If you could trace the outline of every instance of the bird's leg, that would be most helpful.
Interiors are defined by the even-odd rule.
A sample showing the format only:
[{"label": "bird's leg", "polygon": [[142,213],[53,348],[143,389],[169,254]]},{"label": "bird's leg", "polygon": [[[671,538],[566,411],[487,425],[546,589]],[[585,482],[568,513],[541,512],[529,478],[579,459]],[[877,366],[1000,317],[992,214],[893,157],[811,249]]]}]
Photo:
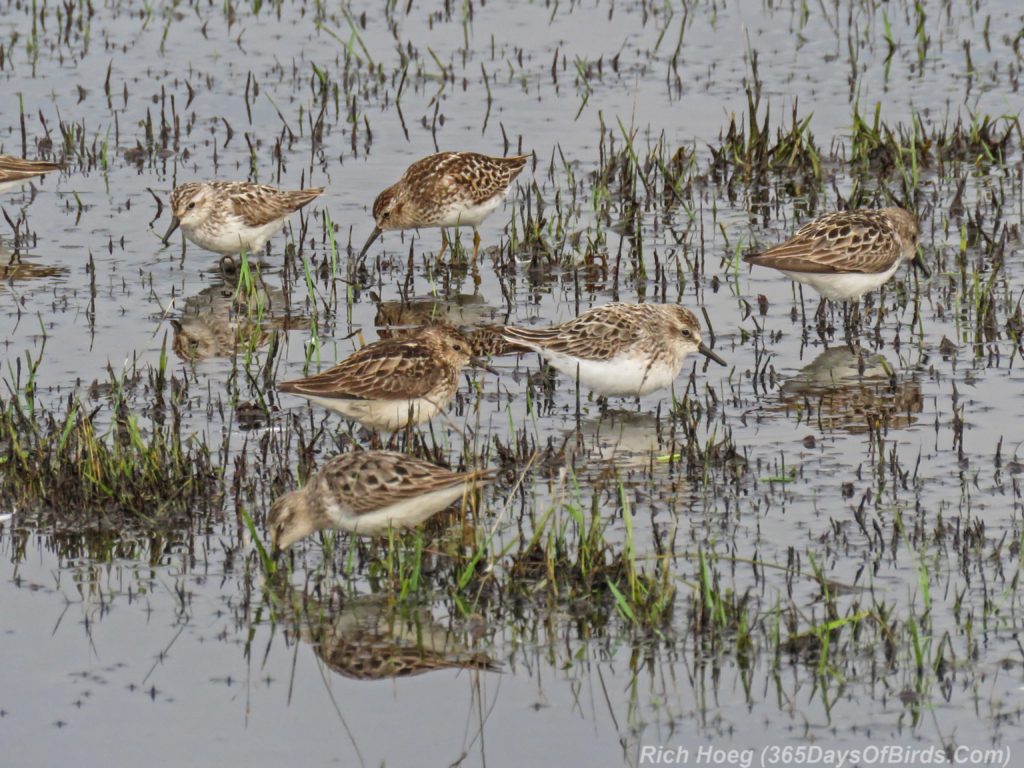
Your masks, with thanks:
[{"label": "bird's leg", "polygon": [[370,448],[374,450],[379,450],[383,448],[383,446],[380,432],[374,429],[369,431],[369,440]]},{"label": "bird's leg", "polygon": [[822,297],[815,315],[816,325],[819,335],[824,339],[825,327],[825,313],[827,300]]},{"label": "bird's leg", "polygon": [[405,452],[412,435],[412,426],[411,422],[407,422],[404,426],[399,428],[392,432],[385,447],[386,450]]},{"label": "bird's leg", "polygon": [[233,279],[237,276],[239,269],[239,263],[234,256],[228,255],[223,255],[219,262],[219,268],[223,276],[227,278]]},{"label": "bird's leg", "polygon": [[473,227],[473,261],[475,264],[477,259],[481,238],[478,231],[476,227]]},{"label": "bird's leg", "polygon": [[442,417],[455,432],[465,434],[463,429],[455,420],[449,412],[441,410],[440,413]]},{"label": "bird's leg", "polygon": [[860,301],[858,300],[852,307],[850,313],[850,323],[854,331],[859,334],[862,328],[862,314]]},{"label": "bird's leg", "polygon": [[438,252],[437,259],[439,262],[442,259],[445,253],[449,249],[450,243],[446,228],[441,228],[442,240],[442,245],[440,251]]},{"label": "bird's leg", "polygon": [[852,347],[852,340],[856,327],[859,322],[859,303],[851,307],[849,302],[844,302],[844,337],[848,345]]},{"label": "bird's leg", "polygon": [[474,260],[471,266],[471,273],[473,282],[476,289],[479,289],[482,282],[479,266],[475,260]]}]

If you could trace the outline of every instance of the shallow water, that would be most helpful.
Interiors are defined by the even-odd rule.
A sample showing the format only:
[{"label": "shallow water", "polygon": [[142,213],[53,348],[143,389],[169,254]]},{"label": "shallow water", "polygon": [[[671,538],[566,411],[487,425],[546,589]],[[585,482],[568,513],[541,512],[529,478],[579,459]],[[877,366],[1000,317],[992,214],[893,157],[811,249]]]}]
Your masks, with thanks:
[{"label": "shallow water", "polygon": [[[920,27],[914,4],[841,3],[838,8],[721,3],[672,8],[602,2],[450,6],[452,11],[293,3],[146,8],[131,3],[71,9],[0,2],[4,106],[0,152],[36,157],[47,137],[68,168],[1,202],[21,236],[5,225],[0,296],[7,362],[4,402],[23,389],[35,361],[35,402],[60,413],[74,394],[111,425],[110,376],[127,378],[127,403],[147,430],[160,407],[146,377],[166,352],[186,431],[226,468],[221,493],[187,519],[164,518],[164,499],[88,521],[65,499],[20,508],[8,456],[4,502],[15,517],[0,530],[0,728],[5,764],[116,763],[417,765],[641,764],[644,746],[723,749],[963,746],[1019,750],[1024,660],[1019,642],[1023,378],[1020,367],[1022,163],[1019,127],[997,163],[978,151],[918,168],[917,204],[931,281],[904,270],[868,302],[855,356],[838,330],[823,343],[810,325],[818,299],[770,271],[736,266],[739,253],[777,240],[847,196],[875,205],[906,192],[899,170],[839,161],[852,156],[853,99],[865,121],[905,127],[919,114],[925,132],[1018,113],[1020,9],[1011,1],[927,10]],[[393,545],[311,540],[298,547],[285,583],[264,577],[239,510],[261,523],[275,494],[364,434],[263,384],[263,365],[277,381],[329,364],[376,335],[379,305],[408,295],[452,301],[459,322],[554,323],[607,300],[677,301],[705,309],[727,369],[695,360],[668,393],[603,407],[562,378],[546,382],[534,357],[496,359],[501,376],[473,373],[464,385],[450,421],[437,420],[422,440],[453,465],[468,454],[503,470],[474,527],[449,521]],[[174,320],[206,338],[230,321],[234,284],[218,276],[216,258],[174,239],[161,249],[168,214],[155,203],[180,181],[216,177],[328,188],[262,261],[265,333],[249,360],[212,348],[192,365],[173,354]],[[440,147],[502,152],[535,154],[505,208],[483,225],[480,269],[435,267],[438,233],[388,234],[372,248],[366,280],[350,269],[346,246],[368,236],[372,197],[411,161]],[[631,548],[647,573],[661,555],[675,591],[671,613],[654,627],[631,623],[600,584],[582,600],[569,566],[557,572],[555,591],[521,553],[535,531],[565,530],[571,544],[594,514],[611,553]],[[732,119],[743,120],[756,79],[772,132],[804,117],[825,159],[820,182],[777,170],[756,178],[712,162]],[[628,134],[641,161],[662,138],[669,159],[683,146],[695,163],[676,195],[653,191],[620,163]],[[424,659],[423,637],[435,638],[443,657],[489,661],[370,680],[361,653],[398,647]],[[700,551],[721,595],[751,626],[699,615]],[[490,534],[491,581],[476,573],[464,589],[452,549]],[[397,598],[388,575],[396,560],[421,564],[415,594]],[[523,230],[541,207],[553,264],[531,252]],[[801,633],[844,619],[825,662]],[[991,296],[989,320],[980,322],[978,296]]]}]

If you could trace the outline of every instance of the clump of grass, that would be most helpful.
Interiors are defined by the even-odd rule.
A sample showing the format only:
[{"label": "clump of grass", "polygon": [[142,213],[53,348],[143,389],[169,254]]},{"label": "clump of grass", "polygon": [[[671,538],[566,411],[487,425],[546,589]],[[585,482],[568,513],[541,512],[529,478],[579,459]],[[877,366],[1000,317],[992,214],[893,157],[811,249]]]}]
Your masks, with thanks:
[{"label": "clump of grass", "polygon": [[729,184],[742,182],[743,187],[765,183],[769,174],[783,174],[789,178],[801,178],[819,183],[822,178],[822,156],[809,129],[812,116],[798,117],[798,106],[794,102],[790,124],[778,126],[773,139],[770,124],[770,107],[765,107],[762,120],[759,94],[747,87],[748,112],[745,120],[733,117],[727,130],[719,139],[719,146],[711,148],[712,159],[711,170],[721,174]]},{"label": "clump of grass", "polygon": [[166,349],[159,368],[152,370],[147,383],[150,393],[157,393],[147,414],[131,410],[127,391],[132,384],[126,377],[112,377],[107,389],[106,401],[97,404],[72,393],[63,408],[49,409],[36,402],[34,369],[23,388],[0,400],[0,497],[5,505],[38,512],[65,527],[121,526],[125,522],[143,527],[183,523],[218,501],[222,474],[207,445],[186,435],[182,428],[183,391],[178,382],[167,388]]},{"label": "clump of grass", "polygon": [[532,535],[502,562],[498,577],[502,582],[502,591],[510,591],[527,602],[560,605],[595,629],[605,627],[615,615],[637,630],[659,632],[669,626],[676,591],[666,556],[650,560],[638,558],[632,532],[632,514],[624,488],[620,484],[619,491],[626,540],[617,543],[609,535],[609,520],[603,515],[597,494],[587,510],[579,499],[568,499],[548,509],[534,527]]},{"label": "clump of grass", "polygon": [[994,117],[987,115],[972,117],[968,124],[958,117],[955,123],[927,128],[921,116],[916,114],[910,125],[886,123],[881,116],[881,104],[877,104],[870,118],[862,114],[858,104],[854,108],[849,148],[849,162],[855,166],[865,166],[884,175],[906,166],[914,169],[936,167],[941,175],[946,163],[965,162],[981,165],[1003,164],[1015,138],[1020,142],[1022,134],[1019,119],[1015,116]]}]

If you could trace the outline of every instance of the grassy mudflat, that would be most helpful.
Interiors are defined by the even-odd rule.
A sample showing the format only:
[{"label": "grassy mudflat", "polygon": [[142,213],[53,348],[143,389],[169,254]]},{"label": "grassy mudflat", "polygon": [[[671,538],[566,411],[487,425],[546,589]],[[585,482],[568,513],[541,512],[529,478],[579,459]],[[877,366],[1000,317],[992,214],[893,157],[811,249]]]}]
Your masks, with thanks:
[{"label": "grassy mudflat", "polygon": [[[7,351],[0,394],[0,516],[0,635],[0,739],[19,765],[48,765],[73,755],[87,763],[420,765],[641,765],[710,747],[727,765],[787,748],[979,750],[982,765],[1021,744],[1020,552],[1022,516],[1022,132],[1018,117],[1022,23],[1014,2],[937,8],[911,3],[629,5],[602,0],[585,4],[329,5],[307,3],[0,5],[0,153],[64,161],[64,169],[0,199],[0,319]],[[396,439],[393,447],[454,469],[493,466],[499,475],[471,508],[383,540],[314,536],[271,565],[260,554],[270,504],[338,453],[374,439],[325,410],[277,393],[273,383],[317,372],[398,326],[440,314],[467,328],[498,322],[543,327],[610,301],[680,303],[694,310],[727,368],[692,356],[671,391],[601,403],[531,355],[493,359],[500,376],[468,372],[447,415]],[[839,306],[815,329],[816,294],[741,258],[790,237],[804,222],[838,208],[897,204],[915,210],[930,280],[905,267],[864,301],[852,327]],[[353,257],[374,227],[370,204],[414,159],[445,149],[533,155],[504,206],[485,222],[476,265],[469,229],[441,261],[439,232],[386,232],[361,262]],[[221,276],[217,257],[175,237],[162,248],[172,186],[213,177],[327,189],[237,275]]]}]

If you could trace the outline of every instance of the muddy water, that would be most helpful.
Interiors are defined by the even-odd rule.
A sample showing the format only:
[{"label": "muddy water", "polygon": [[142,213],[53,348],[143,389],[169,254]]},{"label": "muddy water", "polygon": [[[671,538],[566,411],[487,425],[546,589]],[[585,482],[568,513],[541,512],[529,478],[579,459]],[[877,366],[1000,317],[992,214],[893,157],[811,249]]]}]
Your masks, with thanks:
[{"label": "muddy water", "polygon": [[[706,172],[721,134],[748,109],[744,88],[757,82],[774,131],[797,107],[823,152],[849,157],[854,110],[895,127],[920,114],[927,131],[1018,112],[1020,10],[1011,2],[919,12],[906,3],[774,8],[755,3],[703,5],[685,10],[614,3],[490,4],[439,10],[291,3],[157,8],[115,3],[91,11],[1,3],[2,152],[35,156],[47,138],[68,169],[1,201],[20,231],[3,230],[5,277],[0,293],[8,395],[37,359],[36,399],[57,410],[72,392],[109,409],[88,384],[158,366],[165,344],[174,376],[187,385],[186,430],[228,457],[224,488],[234,487],[235,457],[267,440],[284,446],[286,469],[299,465],[299,443],[327,425],[312,454],[319,463],[359,434],[288,397],[251,425],[236,406],[264,397],[256,376],[215,349],[192,365],[173,355],[174,320],[201,336],[230,320],[230,293],[209,253],[158,242],[168,220],[153,201],[184,180],[219,177],[328,188],[291,236],[275,239],[261,269],[270,308],[264,327],[281,335],[273,376],[281,380],[340,357],[376,333],[377,304],[409,295],[459,301],[476,318],[547,324],[608,300],[665,300],[705,307],[728,366],[686,370],[674,394],[698,404],[697,440],[736,448],[701,474],[683,473],[668,458],[685,448],[684,416],[662,395],[603,408],[563,380],[545,390],[535,359],[497,361],[502,376],[476,375],[452,415],[475,430],[469,439],[439,421],[434,440],[451,462],[467,449],[490,463],[518,436],[542,455],[486,493],[482,524],[494,530],[493,553],[515,548],[548,513],[567,523],[571,507],[600,512],[613,547],[627,541],[622,498],[628,499],[633,543],[641,558],[670,551],[676,610],[657,632],[632,629],[620,613],[596,622],[578,602],[487,600],[460,609],[448,596],[444,558],[425,552],[422,606],[387,609],[379,571],[386,547],[301,545],[286,585],[264,580],[229,493],[221,512],[185,527],[123,521],[118,548],[101,550],[71,508],[16,509],[0,534],[0,731],[4,764],[113,763],[414,765],[639,764],[645,747],[734,749],[795,746],[1024,747],[1020,729],[1019,569],[1022,378],[1013,327],[1020,306],[1022,185],[1019,131],[998,164],[978,153],[918,170],[923,245],[935,276],[924,283],[905,270],[869,302],[871,317],[850,355],[841,329],[824,343],[808,324],[818,300],[770,272],[735,267],[735,254],[788,235],[806,215],[835,208],[837,197],[901,187],[876,168],[827,161],[822,183],[794,186],[783,172],[749,186]],[[413,159],[442,148],[501,152],[507,147],[537,157],[506,208],[481,227],[486,252],[479,270],[435,270],[436,233],[388,235],[373,249],[368,286],[315,278],[310,297],[302,267],[332,262],[327,215],[348,276],[345,246],[368,235],[372,197]],[[594,192],[611,133],[617,152],[629,133],[641,158],[658,141],[693,152],[697,170],[682,207],[648,199],[638,208],[643,270],[629,258],[631,206],[619,187]],[[691,609],[698,548],[715,556],[719,586],[756,604],[753,644],[742,652],[703,641]],[[841,616],[876,610],[863,645],[846,634],[828,664],[776,647],[782,638],[829,620],[814,569],[833,585]],[[514,216],[521,231],[526,197],[574,236],[557,265],[531,265],[529,251],[498,251]],[[411,665],[435,658],[464,661],[396,678],[374,674],[365,648],[416,649]],[[248,464],[245,506],[260,523],[272,496],[269,475]],[[620,268],[574,277],[589,239]],[[314,627],[289,620],[288,605],[305,598],[327,617]],[[993,332],[979,337],[978,288],[991,282]],[[906,626],[921,626],[929,660],[919,674]],[[999,271],[985,245],[1008,227]],[[144,413],[152,395],[142,385],[130,389],[131,406]],[[271,344],[258,346],[248,370],[259,371]],[[889,656],[877,625],[893,623]],[[963,178],[962,212],[950,211]]]}]

